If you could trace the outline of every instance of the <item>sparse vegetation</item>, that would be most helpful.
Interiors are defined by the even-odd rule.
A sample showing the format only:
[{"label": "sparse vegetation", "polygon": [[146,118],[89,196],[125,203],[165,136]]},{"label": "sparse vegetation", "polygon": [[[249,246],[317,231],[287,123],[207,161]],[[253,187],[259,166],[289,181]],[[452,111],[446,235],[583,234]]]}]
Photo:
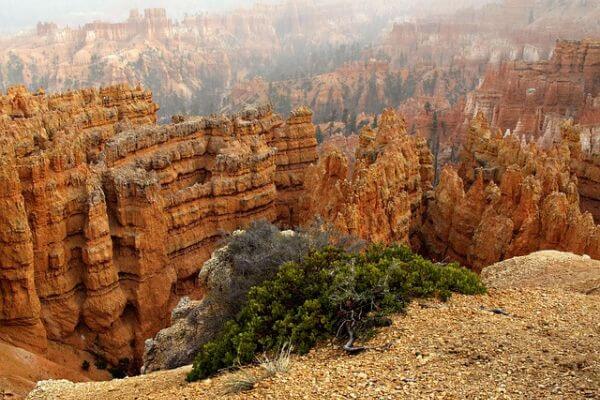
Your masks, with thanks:
[{"label": "sparse vegetation", "polygon": [[223,385],[223,394],[226,395],[231,394],[235,394],[247,391],[252,390],[256,384],[260,381],[261,377],[254,375],[247,371],[242,370],[234,374],[230,375]]},{"label": "sparse vegetation", "polygon": [[334,247],[326,247],[313,251],[301,261],[287,262],[280,267],[275,276],[252,288],[247,295],[247,301],[234,320],[229,321],[216,339],[202,346],[195,360],[192,372],[187,376],[190,381],[206,378],[225,368],[252,363],[256,358],[256,354],[282,348],[284,343],[289,343],[300,354],[308,352],[318,341],[327,337],[333,337],[345,342],[344,348],[351,353],[365,349],[354,345],[355,339],[363,337],[375,327],[386,324],[389,313],[403,311],[411,298],[436,297],[446,301],[453,292],[468,294],[484,293],[485,289],[475,274],[455,264],[445,265],[435,264],[400,246],[387,247],[373,245],[360,255]]},{"label": "sparse vegetation", "polygon": [[274,276],[281,265],[287,262],[301,262],[307,254],[330,244],[335,244],[351,252],[359,250],[362,246],[362,241],[342,235],[338,235],[329,227],[318,221],[307,228],[296,232],[292,231],[282,232],[275,226],[264,220],[260,220],[251,223],[243,232],[228,236],[225,243],[227,247],[225,257],[232,265],[232,274],[227,292],[228,299],[219,298],[220,301],[226,301],[236,311],[240,309],[245,300],[246,295],[251,288]]},{"label": "sparse vegetation", "polygon": [[261,380],[273,377],[277,375],[286,374],[289,370],[291,363],[291,353],[292,347],[286,343],[281,348],[272,358],[265,354],[257,360],[261,371],[253,373],[247,370],[242,370],[229,376],[223,386],[223,394],[233,394],[251,390]]},{"label": "sparse vegetation", "polygon": [[291,354],[292,346],[287,343],[285,343],[277,353],[271,358],[266,354],[263,355],[261,359],[259,359],[261,368],[263,369],[266,376],[271,377],[280,374],[284,374],[288,372],[291,364]]}]

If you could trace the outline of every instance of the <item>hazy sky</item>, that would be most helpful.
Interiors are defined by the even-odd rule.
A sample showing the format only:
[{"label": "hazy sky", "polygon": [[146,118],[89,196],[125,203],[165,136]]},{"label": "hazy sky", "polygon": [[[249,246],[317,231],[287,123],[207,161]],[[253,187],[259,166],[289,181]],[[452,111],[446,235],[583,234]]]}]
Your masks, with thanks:
[{"label": "hazy sky", "polygon": [[[97,20],[115,22],[124,20],[128,15],[130,9],[136,8],[140,9],[158,7],[166,8],[170,18],[181,19],[186,13],[192,15],[202,11],[220,11],[238,7],[246,7],[256,3],[281,3],[287,0],[0,0],[0,33],[13,33],[26,29],[32,29],[40,21],[55,22],[62,26],[79,26]],[[379,4],[392,4],[414,10],[440,12],[463,7],[467,5],[478,5],[501,0],[364,0],[365,7],[369,7],[369,2],[374,1]],[[325,2],[328,0],[312,0],[318,2]]]},{"label": "hazy sky", "polygon": [[[0,0],[0,32],[12,32],[32,27],[39,21],[52,21],[64,25],[78,25],[95,20],[117,21],[126,18],[131,8],[140,8],[163,7],[167,9],[170,16],[178,18],[186,13],[193,14],[202,11],[210,11],[221,10],[238,6],[247,6],[253,4],[257,0]],[[260,0],[261,3],[275,2],[275,0]]]}]

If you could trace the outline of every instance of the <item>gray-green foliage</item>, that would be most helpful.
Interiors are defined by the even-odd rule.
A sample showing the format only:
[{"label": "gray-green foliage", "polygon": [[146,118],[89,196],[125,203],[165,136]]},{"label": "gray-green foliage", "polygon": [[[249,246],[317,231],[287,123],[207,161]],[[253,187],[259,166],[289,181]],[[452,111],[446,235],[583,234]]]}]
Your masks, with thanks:
[{"label": "gray-green foliage", "polygon": [[256,354],[280,348],[284,343],[289,343],[298,352],[305,353],[320,339],[332,336],[347,340],[347,336],[363,333],[379,323],[386,315],[403,310],[410,300],[414,298],[435,296],[445,300],[454,292],[469,294],[483,293],[485,289],[476,274],[455,264],[446,265],[436,264],[412,253],[408,248],[397,246],[373,246],[362,253],[349,252],[332,246],[312,251],[299,262],[287,262],[280,266],[275,276],[252,288],[247,295],[246,302],[236,317],[227,323],[219,336],[201,347],[188,380],[203,379],[227,367],[253,362]]}]

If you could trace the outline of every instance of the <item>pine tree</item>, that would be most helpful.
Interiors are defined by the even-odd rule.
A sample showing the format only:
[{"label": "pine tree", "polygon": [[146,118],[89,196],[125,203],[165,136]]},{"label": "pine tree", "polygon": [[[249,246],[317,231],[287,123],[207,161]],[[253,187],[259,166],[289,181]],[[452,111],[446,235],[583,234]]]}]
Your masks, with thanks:
[{"label": "pine tree", "polygon": [[353,133],[357,131],[357,116],[356,112],[353,111],[350,115],[349,121],[346,125],[346,136],[350,136]]},{"label": "pine tree", "polygon": [[316,137],[318,144],[319,144],[323,143],[324,139],[323,133],[320,127],[320,126],[317,125],[316,132]]},{"label": "pine tree", "polygon": [[427,114],[430,114],[432,110],[432,106],[430,102],[428,101],[427,101],[424,106],[424,109]]},{"label": "pine tree", "polygon": [[376,72],[377,71],[373,70],[369,82],[368,86],[367,99],[367,103],[366,107],[368,112],[374,113],[378,112],[379,104],[378,94],[377,87],[377,79]]}]

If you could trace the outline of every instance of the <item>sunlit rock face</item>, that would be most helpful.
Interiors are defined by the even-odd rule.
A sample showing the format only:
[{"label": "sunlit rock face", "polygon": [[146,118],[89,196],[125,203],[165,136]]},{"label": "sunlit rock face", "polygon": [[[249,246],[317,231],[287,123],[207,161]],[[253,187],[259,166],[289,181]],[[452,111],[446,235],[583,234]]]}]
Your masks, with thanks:
[{"label": "sunlit rock face", "polygon": [[424,194],[431,189],[433,177],[432,157],[424,140],[407,134],[405,121],[392,110],[386,110],[380,118],[379,127],[375,129],[364,128],[360,135],[355,162],[351,165],[344,153],[334,148],[321,155],[318,163],[307,170],[305,179],[306,193],[303,203],[303,209],[307,216],[319,216],[331,223],[340,231],[374,242],[388,243],[393,242],[409,243],[420,223],[423,207]]},{"label": "sunlit rock face", "polygon": [[218,243],[222,231],[231,231],[259,218],[287,225],[299,224],[298,199],[303,196],[304,169],[317,158],[312,112],[299,108],[286,121],[266,106],[229,116],[175,118],[171,125],[155,125],[157,108],[149,91],[124,85],[52,95],[28,93],[24,88],[11,89],[7,95],[0,97],[0,137],[3,154],[0,163],[0,235],[0,283],[3,293],[0,311],[0,339],[42,352],[50,338],[98,354],[115,364],[122,358],[140,360],[145,339],[152,336],[169,322],[169,312],[182,295],[201,296],[203,288],[196,282],[198,272]]}]

